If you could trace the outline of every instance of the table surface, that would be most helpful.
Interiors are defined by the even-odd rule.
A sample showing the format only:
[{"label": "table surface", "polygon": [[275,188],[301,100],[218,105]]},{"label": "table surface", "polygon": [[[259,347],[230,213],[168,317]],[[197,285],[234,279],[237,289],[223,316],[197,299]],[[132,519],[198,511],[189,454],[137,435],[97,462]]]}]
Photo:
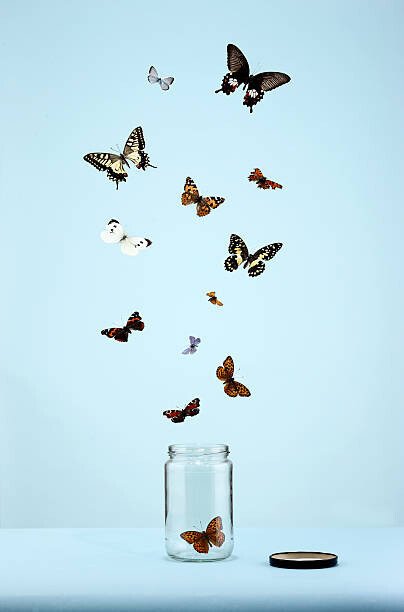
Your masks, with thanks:
[{"label": "table surface", "polygon": [[[0,611],[85,611],[188,612],[272,611],[281,612],[346,612],[357,611],[404,612],[404,529],[392,528],[364,529],[240,529],[236,531],[234,555],[227,560],[213,563],[187,563],[174,561],[165,557],[163,531],[158,529],[20,529],[0,530]],[[268,565],[268,556],[271,552],[304,549],[338,553],[339,565],[333,568],[316,570],[291,570],[274,568]]]}]

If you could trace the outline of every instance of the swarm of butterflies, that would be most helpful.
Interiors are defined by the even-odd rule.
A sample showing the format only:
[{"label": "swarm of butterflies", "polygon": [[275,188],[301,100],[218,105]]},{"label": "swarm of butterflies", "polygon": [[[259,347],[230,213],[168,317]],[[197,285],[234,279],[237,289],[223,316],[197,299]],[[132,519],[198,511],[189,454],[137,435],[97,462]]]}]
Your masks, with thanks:
[{"label": "swarm of butterflies", "polygon": [[[245,91],[243,103],[252,114],[255,106],[263,99],[264,94],[290,81],[290,76],[281,72],[263,72],[255,75],[251,74],[247,59],[235,44],[227,44],[227,63],[228,71],[223,78],[220,88],[214,93],[222,92],[227,96],[234,92],[242,85]],[[105,172],[108,179],[115,183],[117,191],[120,183],[125,183],[132,163],[139,171],[157,167],[151,164],[149,155],[145,150],[146,145],[142,127],[138,126],[132,131],[127,139],[122,152],[94,152],[85,154],[83,159],[101,172]],[[238,234],[231,234],[228,249],[229,256],[224,261],[225,270],[232,273],[242,266],[250,277],[260,276],[265,271],[265,263],[272,259],[282,247],[282,243],[272,243],[250,252],[244,240]],[[112,217],[100,234],[101,239],[108,244],[119,244],[122,253],[129,256],[136,256],[142,251],[146,251],[152,244],[151,238],[132,236],[127,233],[120,221]],[[217,516],[210,521],[205,531],[186,531],[180,534],[181,538],[191,545],[199,553],[207,554],[212,546],[221,547],[225,540],[221,517]],[[180,201],[183,206],[195,205],[196,217],[206,217],[225,202],[225,198],[221,196],[203,196],[192,177],[187,176]],[[224,393],[230,397],[248,397],[252,394],[245,385],[235,380],[234,375],[235,368],[233,359],[229,354],[216,369],[216,377],[223,385]],[[145,324],[139,312],[134,311],[123,326],[103,329],[100,333],[120,343],[126,343],[132,333],[144,331]],[[200,411],[200,400],[196,397],[184,407],[164,411],[162,415],[174,423],[182,423],[187,419],[198,415]],[[283,189],[282,185],[266,177],[259,168],[254,168],[247,178],[260,189],[269,190]],[[153,85],[158,84],[163,92],[167,92],[174,83],[174,76],[160,77],[155,67],[151,65],[147,78],[148,82]],[[191,335],[187,347],[182,351],[182,355],[194,355],[198,350],[202,339]],[[211,305],[222,307],[223,303],[213,290],[205,293]]]}]

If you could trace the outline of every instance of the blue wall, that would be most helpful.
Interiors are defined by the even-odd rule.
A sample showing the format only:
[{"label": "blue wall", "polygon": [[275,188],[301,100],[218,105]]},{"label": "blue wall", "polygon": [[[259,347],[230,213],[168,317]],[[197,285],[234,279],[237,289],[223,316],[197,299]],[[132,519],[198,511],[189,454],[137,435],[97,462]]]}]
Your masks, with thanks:
[{"label": "blue wall", "polygon": [[[402,311],[403,44],[401,34],[403,7],[401,2],[254,2],[157,3],[76,1],[66,3],[17,1],[2,7],[3,46],[1,75],[6,87],[2,105],[2,333],[0,441],[2,526],[160,526],[163,518],[162,468],[168,443],[201,440],[229,443],[235,465],[235,517],[237,525],[403,525]],[[226,70],[226,43],[235,42],[247,54],[252,70],[283,70],[292,76],[291,83],[266,96],[250,117],[240,95],[213,95]],[[129,171],[128,182],[119,189],[81,159],[84,153],[121,145],[134,126],[142,124],[154,169]],[[241,234],[252,248],[282,240],[284,247],[261,277],[251,280],[242,270],[230,275],[222,268],[231,232]],[[131,233],[152,238],[152,248],[135,258],[124,257],[116,246],[103,244],[98,235],[111,216],[120,219]],[[226,196],[226,202],[204,220],[178,203],[186,175],[192,176],[205,194]],[[228,353],[234,356],[239,378],[253,390],[251,399],[227,399],[214,371]],[[100,335],[102,328],[122,323],[134,309],[140,310],[147,327],[123,346]],[[197,397],[201,398],[201,415],[179,426],[162,419],[161,412]],[[260,192],[245,179],[256,165],[284,185],[283,191]],[[177,80],[167,94],[146,82],[150,63]],[[197,356],[180,355],[190,333],[203,338]],[[226,305],[221,309],[208,305],[205,292],[215,289]]]}]

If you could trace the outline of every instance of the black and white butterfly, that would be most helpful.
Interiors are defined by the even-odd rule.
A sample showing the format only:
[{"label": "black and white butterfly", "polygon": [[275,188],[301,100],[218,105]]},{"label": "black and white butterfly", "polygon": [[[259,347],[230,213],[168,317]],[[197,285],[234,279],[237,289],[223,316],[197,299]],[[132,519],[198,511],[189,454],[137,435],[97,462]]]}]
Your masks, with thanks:
[{"label": "black and white butterfly", "polygon": [[225,269],[230,272],[236,270],[240,265],[244,263],[243,267],[248,269],[249,276],[254,277],[260,275],[265,269],[264,261],[272,259],[281,248],[283,243],[275,243],[267,245],[261,248],[251,255],[244,241],[237,234],[232,234],[230,238],[230,242],[228,250],[231,255],[225,260],[224,265]]},{"label": "black and white butterfly", "polygon": [[108,179],[115,182],[117,190],[120,182],[125,182],[128,175],[124,167],[130,167],[129,161],[133,163],[137,168],[145,170],[148,166],[156,168],[150,164],[149,155],[144,151],[145,143],[142,127],[139,126],[134,129],[129,136],[126,142],[123,152],[119,154],[102,152],[89,153],[84,156],[84,160],[90,163],[100,171],[106,171]]},{"label": "black and white butterfly", "polygon": [[161,88],[161,89],[165,91],[169,89],[170,85],[174,82],[174,77],[170,77],[160,78],[157,71],[154,66],[151,66],[149,70],[148,81],[152,84],[159,83]]},{"label": "black and white butterfly", "polygon": [[248,106],[252,114],[253,108],[263,97],[265,92],[272,90],[290,81],[290,77],[287,74],[279,72],[263,72],[256,75],[250,74],[250,70],[248,62],[246,58],[239,48],[233,44],[227,44],[227,64],[230,72],[225,75],[222,81],[221,88],[215,91],[216,94],[221,91],[227,95],[231,94],[242,84],[244,85],[243,89],[247,88],[242,105]]},{"label": "black and white butterfly", "polygon": [[148,238],[136,237],[131,237],[126,234],[123,227],[117,219],[111,219],[106,226],[105,230],[101,232],[100,236],[103,241],[107,243],[119,243],[121,248],[122,253],[132,256],[136,256],[140,251],[145,249],[151,245],[152,241]]},{"label": "black and white butterfly", "polygon": [[182,354],[194,354],[197,350],[197,348],[201,341],[200,338],[196,338],[192,336],[189,336],[189,340],[190,344],[183,352],[182,350]]}]

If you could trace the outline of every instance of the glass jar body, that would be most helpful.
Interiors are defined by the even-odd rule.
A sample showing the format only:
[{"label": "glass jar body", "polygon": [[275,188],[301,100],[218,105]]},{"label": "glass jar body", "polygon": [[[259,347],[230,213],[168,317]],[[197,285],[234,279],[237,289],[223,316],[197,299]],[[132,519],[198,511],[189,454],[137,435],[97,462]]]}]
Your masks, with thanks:
[{"label": "glass jar body", "polygon": [[[170,458],[165,465],[165,537],[167,554],[173,558],[185,561],[211,561],[225,559],[231,555],[233,548],[232,470],[232,463],[228,458],[228,447],[224,445],[171,445],[169,449]],[[220,516],[225,541],[219,546],[222,536],[217,535],[217,527],[221,522],[216,520],[216,531],[207,529],[212,520]],[[192,543],[181,537],[183,532],[200,532],[196,537],[196,548]],[[199,552],[197,548],[202,550],[207,548],[209,552]],[[214,534],[210,540],[209,534]]]}]

